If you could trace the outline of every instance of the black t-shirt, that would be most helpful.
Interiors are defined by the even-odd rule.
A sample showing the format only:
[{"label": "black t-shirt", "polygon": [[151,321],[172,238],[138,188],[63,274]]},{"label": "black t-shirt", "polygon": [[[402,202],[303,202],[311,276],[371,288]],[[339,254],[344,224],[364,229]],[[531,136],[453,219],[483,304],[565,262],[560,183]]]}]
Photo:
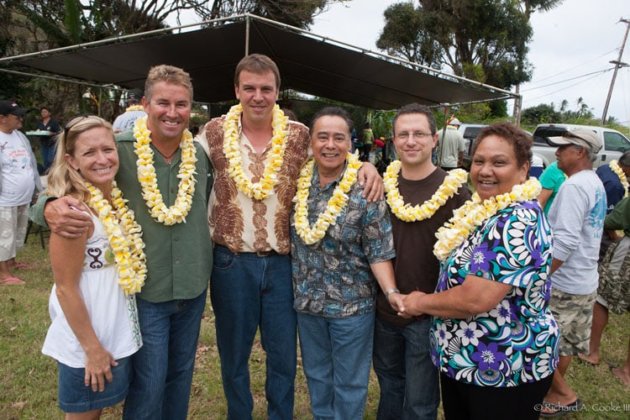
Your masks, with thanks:
[{"label": "black t-shirt", "polygon": [[37,130],[49,131],[55,133],[55,135],[51,136],[44,136],[40,137],[40,140],[43,145],[50,146],[55,144],[56,138],[56,134],[59,133],[61,130],[59,123],[55,120],[51,118],[46,125],[40,120],[37,125]]},{"label": "black t-shirt", "polygon": [[[435,232],[447,221],[452,217],[453,211],[462,205],[470,198],[470,192],[467,186],[463,185],[456,194],[452,197],[429,219],[417,222],[405,222],[400,220],[393,214],[391,215],[396,256],[394,267],[397,287],[401,293],[406,294],[416,290],[428,293],[434,293],[439,274],[439,262],[433,254],[433,247],[436,241]],[[442,183],[446,176],[446,172],[440,168],[436,170],[423,180],[413,181],[402,178],[402,171],[399,177],[399,191],[405,202],[415,206],[429,200]],[[392,309],[380,288],[377,298],[377,316],[382,320],[394,325],[401,326],[409,324],[412,320],[401,318]]]}]

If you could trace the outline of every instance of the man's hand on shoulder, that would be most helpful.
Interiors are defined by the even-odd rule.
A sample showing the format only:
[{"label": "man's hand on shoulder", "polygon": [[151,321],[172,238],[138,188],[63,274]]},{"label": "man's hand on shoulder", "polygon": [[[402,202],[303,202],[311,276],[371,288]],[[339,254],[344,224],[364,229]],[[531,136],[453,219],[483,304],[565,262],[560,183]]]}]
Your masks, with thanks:
[{"label": "man's hand on shoulder", "polygon": [[91,217],[85,213],[87,209],[84,203],[73,197],[65,196],[46,203],[44,211],[44,217],[52,232],[66,238],[77,238],[84,234],[92,225]]},{"label": "man's hand on shoulder", "polygon": [[363,195],[369,202],[373,202],[381,200],[384,198],[384,186],[382,177],[379,174],[375,166],[368,162],[364,162],[359,171],[358,176],[358,182],[363,188]]}]

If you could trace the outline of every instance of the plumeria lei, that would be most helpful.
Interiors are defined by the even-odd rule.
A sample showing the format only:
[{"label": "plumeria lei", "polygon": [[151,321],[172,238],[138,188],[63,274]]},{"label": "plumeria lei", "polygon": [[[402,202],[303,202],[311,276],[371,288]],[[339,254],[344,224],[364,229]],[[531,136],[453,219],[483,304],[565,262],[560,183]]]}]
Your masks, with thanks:
[{"label": "plumeria lei", "polygon": [[271,194],[278,181],[277,175],[282,166],[286,147],[287,126],[288,120],[278,105],[274,105],[272,123],[273,132],[271,140],[272,145],[270,155],[261,178],[258,183],[252,183],[244,172],[240,145],[239,122],[243,109],[241,103],[231,107],[225,118],[223,127],[224,133],[223,151],[228,161],[228,174],[234,181],[239,191],[251,198],[258,200],[263,200]]},{"label": "plumeria lei", "polygon": [[90,194],[89,206],[94,209],[105,230],[114,255],[119,276],[119,284],[126,295],[138,293],[144,284],[147,272],[146,263],[146,257],[143,249],[145,245],[142,239],[142,229],[135,220],[133,211],[128,208],[120,190],[114,181],[111,197],[112,205],[107,201],[100,190],[90,183],[85,182]]},{"label": "plumeria lei", "polygon": [[436,236],[438,240],[434,246],[434,255],[441,261],[448,257],[449,254],[462,243],[475,228],[479,226],[487,219],[491,217],[501,210],[514,203],[532,200],[539,196],[541,189],[541,184],[536,178],[531,178],[523,184],[516,184],[510,192],[495,196],[482,201],[477,193],[461,207],[454,211],[452,218],[437,230]]},{"label": "plumeria lei", "polygon": [[299,236],[308,246],[316,243],[322,239],[330,225],[334,225],[338,216],[345,207],[349,198],[347,194],[357,179],[357,173],[362,164],[357,155],[348,153],[346,158],[347,166],[344,174],[341,180],[334,190],[331,197],[328,201],[327,206],[325,211],[319,215],[317,220],[311,229],[308,218],[308,200],[314,166],[314,162],[312,159],[304,165],[301,171],[297,186],[297,192],[295,198],[295,207],[294,220],[296,231]]},{"label": "plumeria lei", "polygon": [[128,107],[127,107],[125,111],[126,112],[136,111],[140,111],[144,110],[144,107],[141,105],[132,105]]},{"label": "plumeria lei", "polygon": [[610,161],[609,166],[614,173],[618,176],[621,183],[624,189],[625,193],[624,197],[628,196],[629,181],[628,181],[627,177],[620,166],[617,160],[614,160]]},{"label": "plumeria lei", "polygon": [[134,128],[134,136],[136,140],[134,144],[137,161],[137,174],[142,190],[142,195],[144,199],[152,217],[159,222],[169,226],[178,223],[184,222],[187,215],[190,210],[194,193],[196,180],[194,176],[197,159],[192,136],[188,130],[184,131],[182,140],[180,144],[182,159],[177,177],[180,178],[177,196],[175,202],[170,208],[165,205],[162,195],[158,188],[154,162],[154,154],[150,147],[151,139],[151,132],[146,125],[147,117],[137,119]]},{"label": "plumeria lei", "polygon": [[415,222],[431,218],[439,208],[445,204],[448,199],[452,197],[467,180],[468,176],[467,172],[461,169],[456,169],[449,171],[443,182],[430,199],[421,205],[412,206],[408,203],[405,203],[398,189],[398,177],[401,167],[401,162],[397,159],[388,166],[384,176],[384,185],[387,196],[387,202],[393,214],[399,219],[406,222]]}]

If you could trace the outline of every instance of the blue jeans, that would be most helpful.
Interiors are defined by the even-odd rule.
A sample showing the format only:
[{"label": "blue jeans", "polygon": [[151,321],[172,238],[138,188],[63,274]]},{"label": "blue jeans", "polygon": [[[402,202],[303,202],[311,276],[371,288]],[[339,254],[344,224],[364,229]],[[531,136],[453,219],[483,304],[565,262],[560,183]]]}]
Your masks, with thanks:
[{"label": "blue jeans", "polygon": [[56,152],[56,142],[52,142],[51,144],[42,142],[40,143],[41,147],[42,161],[42,165],[44,172],[48,170],[54,161],[54,157]]},{"label": "blue jeans", "polygon": [[430,360],[430,336],[431,318],[417,320],[404,327],[398,327],[377,319],[375,327],[374,346],[374,367],[380,386],[380,397],[377,416],[378,420],[436,419],[439,402],[439,371]]},{"label": "blue jeans", "polygon": [[374,313],[352,316],[345,318],[328,318],[301,313],[298,313],[298,328],[304,369],[309,391],[313,416],[315,420],[332,419],[339,420],[362,419],[367,396],[374,327]]},{"label": "blue jeans", "polygon": [[164,419],[173,420],[186,419],[201,320],[205,305],[207,290],[200,295],[192,299],[152,303],[137,297],[138,314],[143,343],[141,349],[132,356],[133,376],[124,408],[123,418],[130,420],[147,419]]},{"label": "blue jeans", "polygon": [[248,363],[257,329],[260,328],[262,346],[266,353],[266,379],[265,390],[268,406],[268,419],[293,419],[294,383],[296,371],[296,318],[293,306],[293,298],[290,257],[286,255],[257,256],[251,253],[233,253],[223,246],[216,246],[214,252],[214,265],[211,280],[211,298],[215,315],[216,338],[221,362],[222,381],[228,407],[228,419],[245,420],[252,418],[253,402],[250,386]]}]

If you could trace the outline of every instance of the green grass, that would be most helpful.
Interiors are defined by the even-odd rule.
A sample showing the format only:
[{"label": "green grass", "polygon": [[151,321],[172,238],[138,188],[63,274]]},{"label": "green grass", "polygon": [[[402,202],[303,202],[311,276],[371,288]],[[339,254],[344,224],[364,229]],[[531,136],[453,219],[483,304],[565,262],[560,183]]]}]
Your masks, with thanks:
[{"label": "green grass", "polygon": [[[41,354],[41,348],[49,322],[47,304],[52,282],[47,253],[41,248],[37,235],[30,235],[27,245],[18,255],[18,260],[35,264],[35,269],[19,273],[28,283],[24,286],[0,286],[0,354],[2,358],[0,371],[0,419],[62,419],[63,415],[56,405],[56,365],[53,360]],[[580,413],[564,418],[589,419],[625,419],[630,417],[630,392],[611,375],[608,365],[619,366],[625,360],[629,334],[630,314],[619,316],[612,315],[602,343],[602,363],[597,367],[590,367],[575,360],[569,370],[569,381],[586,405],[587,409]],[[226,406],[221,387],[219,361],[213,327],[214,315],[208,302],[202,325],[190,405],[189,419],[223,419],[226,414]],[[255,404],[254,418],[259,419],[267,418],[264,394],[265,362],[264,354],[257,340],[250,362],[251,378]],[[295,419],[311,419],[308,394],[301,366],[299,366],[296,387]],[[366,413],[366,419],[375,419],[378,401],[378,385],[372,373]],[[120,417],[121,410],[119,406],[105,411],[104,418],[114,419]]]}]

